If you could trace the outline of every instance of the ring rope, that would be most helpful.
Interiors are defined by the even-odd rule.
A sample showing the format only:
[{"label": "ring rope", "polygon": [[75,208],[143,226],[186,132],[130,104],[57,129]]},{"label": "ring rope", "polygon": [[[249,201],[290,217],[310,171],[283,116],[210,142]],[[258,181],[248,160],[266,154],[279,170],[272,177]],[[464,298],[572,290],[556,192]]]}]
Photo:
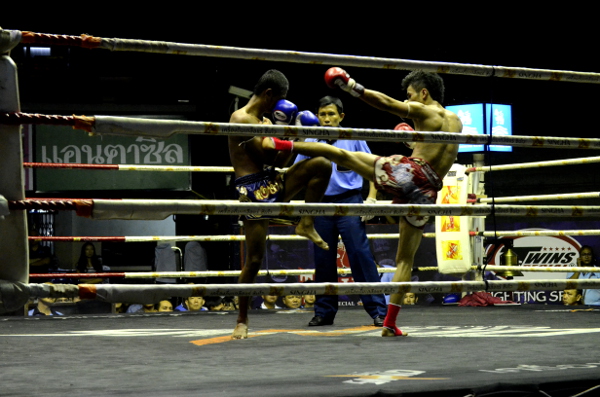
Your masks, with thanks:
[{"label": "ring rope", "polygon": [[[138,219],[142,220],[163,219],[174,214],[233,215],[292,216],[356,216],[360,215],[421,216],[438,216],[442,215],[469,216],[486,216],[491,213],[492,207],[485,205],[426,205],[388,204],[351,204],[307,203],[303,204],[251,203],[234,201],[200,200],[142,200],[138,199],[106,200],[93,199],[91,217],[95,219]],[[495,214],[499,216],[520,216],[535,217],[540,216],[563,217],[595,217],[600,216],[600,206],[542,206],[504,205],[500,204],[494,207]],[[78,214],[82,212],[76,205],[64,209],[76,209]]]},{"label": "ring rope", "polygon": [[[413,216],[487,216],[494,212],[496,216],[557,217],[600,217],[600,206],[536,206],[514,205],[456,205],[446,204],[442,205],[406,204],[347,204],[313,203],[297,204],[275,203],[252,203],[229,200],[155,200],[133,199],[108,200],[104,199],[24,199],[26,200],[7,201],[9,210],[45,209],[50,210],[74,210],[80,216],[99,219],[160,220],[176,214],[205,215],[247,215],[271,217],[302,216],[357,216],[366,215]],[[5,199],[0,195],[0,202]]]},{"label": "ring rope", "polygon": [[521,202],[530,201],[557,200],[580,199],[592,199],[600,197],[600,192],[586,192],[582,193],[557,194],[541,195],[519,196],[511,196],[488,198],[486,197],[477,199],[478,202],[483,203],[489,203],[493,202],[498,203]]},{"label": "ring rope", "polygon": [[98,164],[76,163],[51,163],[29,162],[23,162],[23,168],[41,168],[64,169],[80,169],[103,170],[132,171],[152,171],[175,172],[234,172],[233,167],[207,166],[172,166],[150,165],[122,164]]},{"label": "ring rope", "polygon": [[[191,278],[214,277],[235,277],[240,275],[242,271],[236,270],[229,270],[225,271],[195,271],[191,272],[187,271],[177,272],[113,272],[91,273],[30,273],[29,278],[124,278],[135,279],[158,278]],[[487,265],[485,270],[500,272],[508,271],[543,272],[558,272],[562,273],[567,272],[598,272],[600,268],[594,267],[552,267],[548,266],[544,267],[540,266],[503,266]],[[280,270],[277,269],[273,270],[260,270],[257,275],[260,276],[286,276],[313,275],[316,269],[296,269]],[[377,269],[377,273],[395,273],[396,267],[381,267]],[[435,266],[429,266],[412,269],[418,271],[439,271],[439,267]],[[341,275],[353,274],[351,268],[338,268],[337,273]],[[481,270],[481,267],[476,266],[472,266],[470,270]]]},{"label": "ring rope", "polygon": [[[76,242],[159,242],[183,242],[190,241],[217,242],[246,241],[245,235],[194,235],[184,236],[179,236],[29,236],[28,241]],[[600,235],[600,229],[592,229],[588,230],[532,230],[510,231],[499,231],[495,232],[487,231],[473,231],[469,232],[470,236],[496,237],[498,235],[506,237],[547,236],[595,236]],[[274,235],[267,235],[267,240],[276,241],[289,241],[293,240],[306,241],[308,238],[297,235]],[[375,233],[366,235],[368,239],[398,239],[398,233]],[[435,238],[435,233],[423,233],[422,238]]]},{"label": "ring rope", "polygon": [[89,49],[103,49],[111,51],[146,52],[146,53],[217,57],[240,59],[313,64],[332,64],[344,66],[385,69],[412,70],[418,69],[438,73],[457,74],[484,77],[493,77],[574,82],[585,83],[600,83],[600,74],[595,73],[512,67],[408,60],[377,57],[357,56],[283,50],[275,50],[255,49],[209,45],[177,43],[170,42],[112,38],[100,38],[87,35],[71,36],[36,33],[28,31],[15,31],[21,36],[20,41],[25,44],[78,46]]},{"label": "ring rope", "polygon": [[[45,116],[19,113],[17,118],[14,113],[2,113],[0,117],[0,123],[9,124],[46,124],[48,119],[54,121],[61,117],[69,118],[69,125],[92,134],[99,134],[133,136],[145,136],[159,138],[167,138],[176,133],[221,135],[230,136],[270,136],[300,138],[341,139],[375,141],[397,141],[466,144],[490,144],[521,147],[543,148],[600,149],[600,138],[575,138],[557,137],[502,135],[493,136],[447,132],[411,131],[325,127],[284,126],[276,125],[255,125],[231,123],[221,123],[175,120],[166,120],[105,116]],[[79,122],[72,122],[73,118]]]},{"label": "ring rope", "polygon": [[600,162],[600,156],[591,157],[577,158],[562,160],[555,160],[538,162],[518,163],[502,165],[495,165],[474,167],[470,167],[465,170],[465,173],[477,172],[500,171],[521,169],[538,168],[555,166],[588,164]]},{"label": "ring rope", "polygon": [[59,297],[91,299],[114,303],[129,303],[154,302],[175,297],[208,296],[313,295],[359,295],[404,293],[408,292],[419,293],[458,293],[474,291],[546,291],[572,289],[600,289],[600,279],[568,280],[542,279],[529,281],[501,280],[442,282],[364,283],[307,283],[247,284],[150,284],[146,285],[138,284],[34,284],[12,283],[20,297]]}]

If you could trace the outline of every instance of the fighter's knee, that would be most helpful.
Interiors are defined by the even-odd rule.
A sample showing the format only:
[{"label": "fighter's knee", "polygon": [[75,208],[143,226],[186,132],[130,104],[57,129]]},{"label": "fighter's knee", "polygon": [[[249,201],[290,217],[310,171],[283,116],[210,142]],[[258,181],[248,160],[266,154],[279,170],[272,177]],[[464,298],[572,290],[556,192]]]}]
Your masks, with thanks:
[{"label": "fighter's knee", "polygon": [[331,161],[328,159],[324,157],[316,157],[311,160],[314,160],[313,165],[315,169],[321,172],[325,173],[329,175],[331,172],[332,168]]}]

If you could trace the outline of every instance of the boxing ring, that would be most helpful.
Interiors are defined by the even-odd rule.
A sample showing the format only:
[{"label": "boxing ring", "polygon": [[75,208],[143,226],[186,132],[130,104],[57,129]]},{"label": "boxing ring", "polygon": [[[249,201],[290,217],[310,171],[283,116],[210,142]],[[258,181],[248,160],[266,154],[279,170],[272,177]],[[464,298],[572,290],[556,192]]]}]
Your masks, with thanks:
[{"label": "boxing ring", "polygon": [[[117,135],[165,138],[176,134],[299,137],[324,137],[373,141],[446,142],[540,148],[600,149],[600,139],[529,136],[501,136],[364,129],[280,126],[251,126],[212,122],[192,122],[101,116],[67,116],[20,113],[15,65],[3,54],[0,63],[0,129],[3,141],[0,151],[0,297],[2,313],[16,309],[32,298],[63,297],[112,303],[123,302],[157,301],[165,297],[312,294],[347,295],[402,292],[429,293],[465,293],[475,291],[552,291],[600,287],[600,280],[482,280],[483,270],[504,271],[508,267],[483,264],[483,237],[538,235],[600,235],[599,230],[526,231],[485,231],[481,220],[488,216],[527,217],[598,218],[600,205],[536,205],[502,204],[529,201],[597,199],[599,192],[510,197],[484,197],[481,181],[485,172],[600,162],[600,157],[495,166],[476,165],[466,168],[473,200],[463,204],[422,205],[362,204],[262,204],[220,200],[49,199],[24,197],[23,167],[110,169],[122,171],[231,172],[229,167],[171,167],[128,165],[51,164],[22,162],[20,130],[22,124],[67,125],[91,135]],[[350,309],[332,327],[316,331],[305,328],[312,310],[253,312],[249,340],[241,342],[229,340],[235,321],[233,312],[128,315],[92,314],[42,318],[0,317],[3,326],[0,334],[6,358],[4,390],[13,395],[61,395],[67,390],[86,395],[164,395],[308,395],[358,396],[371,395],[476,395],[501,390],[529,392],[593,392],[600,377],[600,364],[595,350],[598,310],[590,308],[573,309],[547,306],[499,304],[488,308],[406,306],[401,313],[402,328],[409,332],[409,338],[380,338],[380,330],[365,323],[363,311]],[[138,220],[163,219],[175,214],[303,216],[389,215],[460,216],[474,222],[468,236],[475,258],[466,270],[477,273],[474,280],[395,283],[227,284],[161,285],[93,284],[29,284],[27,240],[52,241],[244,241],[242,236],[102,236],[27,237],[25,212],[30,209],[70,211],[93,220],[129,219]],[[478,77],[519,78],[599,84],[600,74],[530,69],[439,63],[282,51],[273,51],[90,37],[58,36],[0,30],[1,53],[7,53],[18,44],[71,45],[92,49],[264,60],[404,70],[419,69]],[[111,273],[122,278],[193,277],[227,277],[239,272],[165,273]],[[23,368],[48,385],[41,391],[23,377]],[[34,355],[22,352],[43,351],[52,356],[52,368]],[[532,272],[566,272],[577,268],[520,268]],[[273,236],[269,239],[294,240],[301,236]],[[393,235],[370,235],[370,239],[398,237]],[[91,278],[101,274],[71,275]],[[54,381],[57,372],[63,376],[59,382]],[[280,274],[304,274],[299,270]],[[437,232],[424,236],[436,239]]]}]

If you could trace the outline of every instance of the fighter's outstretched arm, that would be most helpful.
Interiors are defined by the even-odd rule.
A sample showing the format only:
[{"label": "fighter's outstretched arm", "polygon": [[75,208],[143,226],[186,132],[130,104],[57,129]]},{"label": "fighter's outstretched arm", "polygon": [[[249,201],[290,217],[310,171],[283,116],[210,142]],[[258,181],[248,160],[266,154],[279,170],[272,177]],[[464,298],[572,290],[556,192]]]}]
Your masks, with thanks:
[{"label": "fighter's outstretched arm", "polygon": [[400,101],[380,92],[373,90],[365,89],[363,95],[359,98],[368,104],[380,110],[385,111],[400,117],[415,120],[425,119],[431,116],[431,109],[419,102],[413,101]]},{"label": "fighter's outstretched arm", "polygon": [[380,110],[385,111],[403,118],[417,119],[424,118],[427,111],[425,107],[420,102],[400,101],[395,99],[381,92],[373,90],[367,89],[362,85],[358,83],[344,70],[338,67],[334,67],[327,70],[325,74],[325,82],[331,88],[337,87],[349,93],[353,96],[361,99],[368,104]]}]

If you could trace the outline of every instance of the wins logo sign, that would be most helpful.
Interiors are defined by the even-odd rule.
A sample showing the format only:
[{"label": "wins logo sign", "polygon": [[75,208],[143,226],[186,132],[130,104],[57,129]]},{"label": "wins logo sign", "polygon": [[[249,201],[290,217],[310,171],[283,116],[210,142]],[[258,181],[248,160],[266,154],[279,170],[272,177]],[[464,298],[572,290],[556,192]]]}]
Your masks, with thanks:
[{"label": "wins logo sign", "polygon": [[[526,236],[522,237],[506,237],[513,240],[513,251],[517,254],[519,266],[560,267],[567,267],[576,266],[579,255],[579,250],[581,246],[576,240],[568,236]],[[501,255],[507,250],[504,244],[493,245],[486,246],[486,255],[490,260],[489,265],[501,265]]]}]

